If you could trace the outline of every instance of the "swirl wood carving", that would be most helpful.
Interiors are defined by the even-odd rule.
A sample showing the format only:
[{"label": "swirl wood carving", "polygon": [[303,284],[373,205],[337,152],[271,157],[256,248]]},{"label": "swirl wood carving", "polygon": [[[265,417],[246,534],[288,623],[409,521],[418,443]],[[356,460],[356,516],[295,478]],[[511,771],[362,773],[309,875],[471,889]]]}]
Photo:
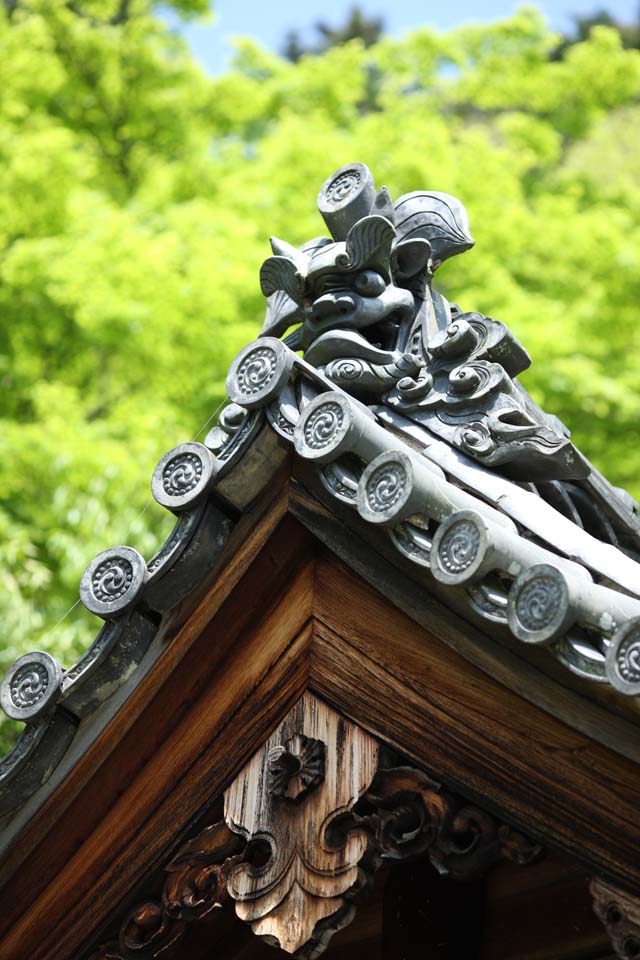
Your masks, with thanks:
[{"label": "swirl wood carving", "polygon": [[226,901],[234,901],[236,913],[266,942],[307,960],[322,954],[333,934],[351,921],[358,904],[370,890],[375,872],[383,860],[401,860],[427,856],[439,873],[463,880],[483,873],[502,857],[524,865],[540,855],[540,847],[507,825],[448,791],[425,773],[409,766],[385,766],[382,749],[373,737],[340,716],[307,692],[225,792],[225,820],[207,828],[183,845],[168,865],[161,898],[142,902],[124,918],[118,938],[92,954],[90,960],[150,960],[162,954],[168,958],[190,922],[199,920]]},{"label": "swirl wood carving", "polygon": [[480,808],[466,803],[423,772],[411,767],[394,767],[380,771],[366,800],[374,811],[368,818],[375,835],[376,848],[383,858],[399,860],[426,855],[440,874],[457,879],[467,879],[481,875],[500,859],[507,859],[520,865],[526,865],[540,856],[542,847],[508,825],[500,822]]},{"label": "swirl wood carving", "polygon": [[154,958],[163,953],[182,937],[189,922],[200,919],[222,904],[227,897],[227,882],[229,871],[246,856],[246,845],[240,837],[229,830],[223,820],[206,828],[182,846],[176,855],[165,867],[166,876],[161,898],[142,902],[129,911],[121,925],[118,939],[102,946],[91,955],[91,960],[125,960]]}]

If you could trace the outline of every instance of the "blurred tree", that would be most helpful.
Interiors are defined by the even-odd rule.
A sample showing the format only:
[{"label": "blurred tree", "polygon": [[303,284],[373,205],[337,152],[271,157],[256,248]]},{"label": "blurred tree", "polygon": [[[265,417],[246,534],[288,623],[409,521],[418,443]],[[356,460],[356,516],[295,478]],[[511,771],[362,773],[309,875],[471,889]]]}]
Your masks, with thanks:
[{"label": "blurred tree", "polygon": [[[214,79],[203,76],[182,43],[145,1],[22,0],[0,6],[0,610],[3,666],[28,649],[47,649],[69,666],[98,629],[80,607],[51,630],[75,599],[81,569],[102,548],[127,541],[149,558],[171,524],[159,507],[144,511],[152,468],[163,451],[192,436],[223,399],[225,370],[235,352],[258,332],[264,306],[256,277],[272,232],[298,244],[322,230],[312,195],[332,169],[361,158],[394,195],[426,186],[458,195],[468,207],[477,248],[439,271],[439,287],[466,309],[483,310],[507,321],[535,359],[523,381],[538,400],[572,427],[575,440],[611,479],[639,493],[640,347],[640,202],[638,191],[640,53],[624,49],[617,31],[600,26],[557,61],[548,58],[557,41],[533,9],[493,26],[465,26],[442,35],[428,28],[369,46],[356,39],[292,63],[243,40],[231,71]],[[380,76],[376,112],[361,112],[372,70]],[[184,17],[203,12],[206,0],[174,0],[173,10]]]},{"label": "blurred tree", "polygon": [[323,53],[331,47],[344,44],[352,40],[361,40],[366,48],[378,42],[384,32],[384,21],[382,17],[367,17],[359,6],[355,5],[351,7],[343,26],[332,27],[324,21],[317,21],[314,26],[317,39],[310,44],[305,44],[298,30],[288,31],[283,48],[283,57],[295,63],[303,56],[308,54],[317,55]]},{"label": "blurred tree", "polygon": [[622,44],[626,49],[640,49],[640,8],[635,21],[627,22],[618,20],[606,8],[602,8],[589,15],[584,16],[578,15],[573,15],[574,29],[572,34],[564,37],[552,54],[553,59],[560,59],[569,45],[587,40],[593,27],[604,26],[617,30],[621,38]]}]

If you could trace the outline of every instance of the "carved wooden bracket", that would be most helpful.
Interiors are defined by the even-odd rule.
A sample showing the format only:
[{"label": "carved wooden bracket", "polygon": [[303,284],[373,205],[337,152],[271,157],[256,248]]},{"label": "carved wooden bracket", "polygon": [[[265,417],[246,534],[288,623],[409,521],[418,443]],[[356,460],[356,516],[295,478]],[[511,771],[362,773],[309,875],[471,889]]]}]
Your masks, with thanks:
[{"label": "carved wooden bracket", "polygon": [[591,883],[594,911],[605,927],[616,955],[624,960],[637,960],[640,956],[640,897],[635,897],[599,879],[594,879]]},{"label": "carved wooden bracket", "polygon": [[[228,826],[252,844],[260,844],[269,851],[265,865],[239,864],[229,875],[228,889],[240,918],[250,922],[255,933],[290,953],[321,942],[351,919],[355,910],[350,902],[358,888],[366,883],[366,869],[360,866],[371,846],[369,832],[353,819],[345,831],[340,824],[371,785],[378,767],[378,744],[372,737],[340,716],[307,692],[261,749],[250,761],[225,793],[225,818]],[[321,757],[324,762],[324,776],[321,772]]]},{"label": "carved wooden bracket", "polygon": [[438,871],[458,879],[480,874],[503,856],[519,864],[530,863],[542,848],[479,808],[466,803],[423,772],[411,767],[384,767],[378,741],[307,692],[225,792],[225,819],[186,842],[167,866],[161,899],[142,902],[123,919],[118,940],[95,951],[90,960],[149,960],[162,954],[183,935],[189,923],[205,916],[231,897],[238,916],[268,943],[307,960],[322,954],[333,934],[351,921],[358,903],[370,889],[375,871],[384,859],[402,860],[427,855]]}]

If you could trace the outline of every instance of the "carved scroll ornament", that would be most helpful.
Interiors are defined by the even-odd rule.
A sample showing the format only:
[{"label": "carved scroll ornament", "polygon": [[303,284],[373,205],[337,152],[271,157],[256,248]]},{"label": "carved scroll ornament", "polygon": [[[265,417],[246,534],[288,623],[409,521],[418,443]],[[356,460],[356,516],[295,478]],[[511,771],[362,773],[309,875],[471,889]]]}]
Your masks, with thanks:
[{"label": "carved scroll ornament", "polygon": [[188,923],[202,918],[221,905],[228,896],[227,883],[230,870],[247,855],[246,845],[240,837],[229,830],[223,820],[206,828],[182,846],[176,855],[165,867],[166,877],[160,899],[149,899],[138,904],[127,913],[120,927],[118,940],[103,945],[90,955],[90,960],[131,960],[135,958],[154,958],[164,953],[184,935]]},{"label": "carved scroll ornament", "polygon": [[204,917],[226,901],[235,901],[236,914],[269,944],[308,960],[324,952],[333,934],[351,921],[359,904],[372,887],[374,873],[384,859],[397,861],[426,856],[440,873],[460,880],[481,874],[502,858],[526,865],[540,854],[541,848],[519,832],[458,797],[422,771],[406,766],[386,766],[379,743],[308,692],[239,774],[225,794],[225,820],[207,828],[183,845],[168,865],[161,898],[144,902],[127,913],[117,939],[92,954],[90,960],[142,960],[171,955],[170,948],[183,936],[189,923]]}]

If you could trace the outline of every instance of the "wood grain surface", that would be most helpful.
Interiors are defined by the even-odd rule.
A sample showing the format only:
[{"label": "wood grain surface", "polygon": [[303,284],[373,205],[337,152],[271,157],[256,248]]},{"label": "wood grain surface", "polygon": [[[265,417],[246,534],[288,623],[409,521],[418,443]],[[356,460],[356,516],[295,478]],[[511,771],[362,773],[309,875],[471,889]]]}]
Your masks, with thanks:
[{"label": "wood grain surface", "polygon": [[310,685],[338,710],[410,756],[412,760],[461,792],[520,827],[529,835],[578,856],[596,871],[613,877],[632,890],[640,888],[640,819],[637,815],[640,781],[638,766],[556,720],[482,673],[390,605],[333,559],[320,558],[316,569],[315,614]]}]

